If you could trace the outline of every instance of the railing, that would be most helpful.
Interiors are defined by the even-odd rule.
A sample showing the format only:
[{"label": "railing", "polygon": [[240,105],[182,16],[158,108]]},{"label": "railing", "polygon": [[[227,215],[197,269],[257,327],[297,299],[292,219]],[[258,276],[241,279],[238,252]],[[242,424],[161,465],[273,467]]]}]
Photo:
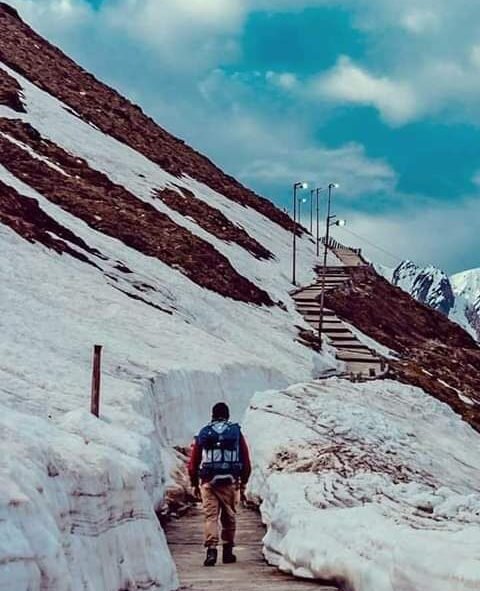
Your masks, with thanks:
[{"label": "railing", "polygon": [[[361,255],[361,248],[352,248],[344,245],[339,242],[331,237],[330,236],[328,242],[327,246],[332,249],[344,249],[348,250],[354,254]],[[322,237],[318,240],[324,245],[326,240],[325,237]]]}]

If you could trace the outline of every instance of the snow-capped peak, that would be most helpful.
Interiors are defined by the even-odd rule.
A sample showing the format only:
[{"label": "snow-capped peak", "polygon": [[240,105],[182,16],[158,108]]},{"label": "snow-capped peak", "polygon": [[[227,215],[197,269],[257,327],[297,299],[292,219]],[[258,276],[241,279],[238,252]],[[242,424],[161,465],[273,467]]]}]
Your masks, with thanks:
[{"label": "snow-capped peak", "polygon": [[448,277],[443,271],[431,265],[423,268],[418,266],[412,261],[406,260],[399,265],[394,271],[392,279],[393,283],[411,294],[414,298],[439,311],[447,316],[455,305],[455,296]]}]

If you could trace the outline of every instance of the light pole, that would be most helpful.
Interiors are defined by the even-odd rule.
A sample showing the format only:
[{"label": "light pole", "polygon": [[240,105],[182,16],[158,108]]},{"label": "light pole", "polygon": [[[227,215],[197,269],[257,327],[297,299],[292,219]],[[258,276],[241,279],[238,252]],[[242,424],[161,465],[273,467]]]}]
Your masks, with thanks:
[{"label": "light pole", "polygon": [[315,189],[312,189],[310,192],[310,232],[313,237],[313,198],[315,193]]},{"label": "light pole", "polygon": [[293,211],[294,217],[293,240],[293,253],[292,276],[292,281],[293,285],[296,285],[296,244],[297,222],[297,191],[300,189],[307,189],[309,185],[305,182],[296,182],[293,186]]},{"label": "light pole", "polygon": [[316,255],[318,258],[319,254],[319,202],[319,194],[327,189],[321,188],[321,187],[316,189]]},{"label": "light pole", "polygon": [[[325,293],[326,271],[328,248],[330,226],[335,224],[340,225],[346,224],[341,220],[332,223],[332,221],[336,216],[331,216],[331,201],[332,189],[336,188],[340,185],[331,182],[328,186],[328,199],[326,225],[326,232],[324,246],[324,252],[322,274],[321,294],[319,318],[318,333],[319,347],[320,351],[322,347],[322,333],[323,327],[324,305]],[[339,223],[343,222],[343,224]]]}]

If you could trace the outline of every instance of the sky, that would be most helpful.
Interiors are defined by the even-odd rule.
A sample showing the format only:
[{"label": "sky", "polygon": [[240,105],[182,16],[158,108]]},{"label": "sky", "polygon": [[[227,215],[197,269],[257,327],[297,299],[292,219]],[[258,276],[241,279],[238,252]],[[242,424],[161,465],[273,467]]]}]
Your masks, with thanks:
[{"label": "sky", "polygon": [[213,159],[218,165],[282,207],[291,208],[293,182],[306,180],[312,188],[334,182],[340,185],[333,195],[335,213],[348,221],[345,229],[334,229],[335,237],[349,245],[362,247],[371,259],[393,267],[406,257],[422,265],[433,264],[451,273],[480,266],[480,2],[474,0],[264,0],[9,0],[31,25],[89,70],[143,107],[158,123]]}]

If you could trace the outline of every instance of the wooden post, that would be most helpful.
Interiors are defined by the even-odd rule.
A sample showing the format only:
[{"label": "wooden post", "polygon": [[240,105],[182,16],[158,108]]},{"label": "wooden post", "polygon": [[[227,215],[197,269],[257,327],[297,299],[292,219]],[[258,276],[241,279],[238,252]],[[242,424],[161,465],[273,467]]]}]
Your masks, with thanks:
[{"label": "wooden post", "polygon": [[91,397],[91,413],[97,417],[99,417],[100,411],[100,395],[101,373],[101,358],[102,346],[98,345],[94,345],[93,364],[92,380]]}]

